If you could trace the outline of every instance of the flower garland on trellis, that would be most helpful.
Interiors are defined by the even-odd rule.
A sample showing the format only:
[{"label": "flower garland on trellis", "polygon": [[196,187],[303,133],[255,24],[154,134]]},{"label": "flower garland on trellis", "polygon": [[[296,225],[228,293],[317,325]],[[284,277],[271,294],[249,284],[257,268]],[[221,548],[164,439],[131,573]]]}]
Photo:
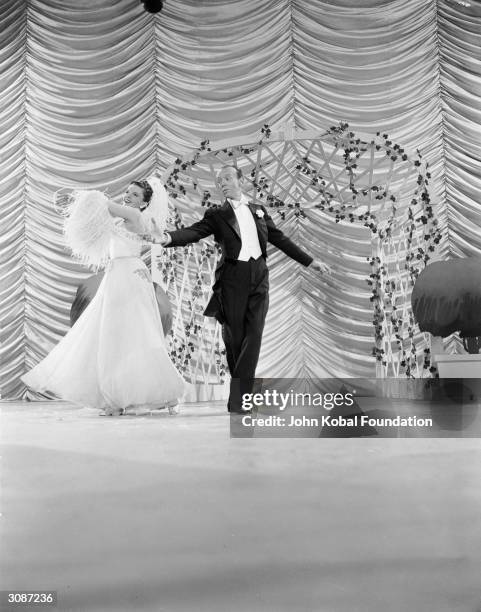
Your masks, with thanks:
[{"label": "flower garland on trellis", "polygon": [[[295,168],[309,178],[312,186],[320,194],[320,201],[314,206],[333,216],[336,223],[343,221],[357,222],[368,228],[382,242],[390,240],[396,227],[397,197],[386,188],[375,184],[360,190],[356,188],[356,171],[359,158],[372,146],[379,152],[383,149],[392,162],[410,160],[404,149],[392,141],[387,134],[377,133],[375,138],[367,142],[355,136],[347,123],[342,122],[337,126],[332,126],[323,134],[324,138],[343,151],[344,168],[349,179],[350,201],[336,202],[334,194],[328,191],[326,181],[313,166],[308,157],[303,157]],[[404,265],[409,277],[409,285],[413,287],[417,277],[430,259],[441,239],[441,232],[438,221],[434,215],[428,188],[431,176],[428,164],[423,161],[421,153],[417,149],[416,158],[412,164],[417,173],[417,185],[408,208],[407,222],[401,229],[405,233],[407,248]],[[401,358],[400,363],[407,377],[413,377],[417,361],[417,351],[414,344],[415,322],[411,311],[406,329],[411,343],[410,350],[406,350],[401,332],[404,322],[395,302],[396,279],[388,278],[388,271],[378,256],[368,258],[371,270],[367,283],[371,289],[370,301],[373,305],[373,322],[375,342],[372,353],[376,360],[386,366],[386,355],[383,346],[384,337],[383,322],[389,317]],[[300,202],[287,203],[272,193],[267,178],[259,174],[259,168],[253,168],[247,178],[255,189],[258,197],[284,219],[289,208],[296,217],[307,217]],[[181,176],[199,163],[201,156],[212,152],[208,140],[203,140],[190,159],[177,158],[166,181],[166,188],[174,201],[180,193],[184,196],[188,193],[182,182]],[[382,224],[374,211],[356,212],[359,197],[373,194],[376,201],[388,201],[390,206],[388,217]],[[261,137],[256,145],[228,147],[216,152],[222,154],[224,158],[235,158],[240,154],[251,154],[270,137],[272,131],[267,123],[261,128]],[[192,356],[194,342],[182,343],[174,340],[173,358],[184,372]],[[201,293],[202,273],[199,269],[190,305],[192,313]],[[219,206],[212,198],[210,191],[204,189],[200,203],[203,208]],[[222,379],[225,375],[224,350],[216,346],[217,365]],[[430,351],[427,347],[424,351],[423,368],[436,375],[436,369],[431,360]],[[201,258],[210,257],[221,248],[204,245],[201,252]],[[165,276],[172,275],[176,259],[174,251],[164,271]],[[175,203],[173,207],[174,224],[177,229],[182,228],[183,224]],[[194,335],[198,330],[192,320],[186,322],[186,336]],[[414,237],[422,229],[424,246],[414,246]]]},{"label": "flower garland on trellis", "polygon": [[[375,193],[375,201],[389,200],[391,206],[386,226],[381,228],[376,214],[371,211],[356,215],[355,207],[359,192],[355,187],[355,172],[359,158],[373,144],[378,152],[384,147],[386,155],[394,162],[398,160],[409,161],[408,155],[400,145],[393,143],[387,134],[376,133],[378,141],[374,140],[368,143],[355,136],[346,123],[342,123],[337,127],[331,127],[327,133],[331,138],[334,145],[343,148],[345,169],[349,177],[349,188],[352,194],[352,204],[333,202],[334,196],[325,190],[326,182],[309,163],[306,157],[297,168],[312,178],[312,184],[317,186],[322,200],[316,207],[334,215],[337,223],[343,220],[353,223],[358,220],[382,241],[388,240],[391,236],[395,225],[397,209],[397,197],[384,188],[374,184],[360,192],[366,197],[370,191]],[[421,153],[417,150],[413,165],[417,172],[417,185],[408,208],[408,224],[401,229],[406,233],[407,250],[405,260],[405,267],[409,276],[409,285],[413,287],[417,277],[430,259],[442,237],[438,221],[434,216],[428,188],[431,176],[428,164],[423,162]],[[373,304],[373,322],[376,344],[373,348],[373,356],[385,366],[385,351],[382,347],[384,337],[383,322],[387,314],[393,326],[395,339],[401,354],[400,364],[404,369],[406,377],[412,377],[417,363],[417,351],[413,342],[409,352],[405,349],[403,339],[400,333],[403,322],[393,298],[396,287],[396,280],[387,278],[388,273],[386,267],[378,256],[368,258],[372,270],[367,281],[372,291],[370,300]],[[431,361],[430,348],[425,348],[423,368],[434,374],[438,373]],[[413,238],[418,228],[423,230],[424,247],[413,247]],[[407,327],[408,337],[412,340],[414,336],[415,322],[411,311]],[[418,206],[421,210],[421,215],[414,212]]]},{"label": "flower garland on trellis", "polygon": [[[192,291],[185,304],[186,311],[183,323],[185,340],[176,336],[174,329],[169,330],[170,346],[170,356],[177,369],[183,373],[187,372],[193,358],[195,350],[194,338],[201,332],[201,327],[197,321],[197,314],[202,308],[200,301],[203,293],[202,289],[205,281],[202,267],[197,267]],[[171,249],[168,256],[162,262],[158,262],[158,268],[162,274],[164,287],[176,282],[176,272],[182,260],[177,249]],[[217,374],[221,383],[225,380],[226,372],[225,349],[216,341],[214,351]],[[218,248],[207,243],[202,243],[199,256],[202,264],[212,256]],[[169,216],[168,223],[178,229],[185,227],[176,206],[174,205]],[[192,247],[187,246],[182,248],[183,256],[188,256]],[[170,192],[171,197],[175,198],[178,194]]]}]

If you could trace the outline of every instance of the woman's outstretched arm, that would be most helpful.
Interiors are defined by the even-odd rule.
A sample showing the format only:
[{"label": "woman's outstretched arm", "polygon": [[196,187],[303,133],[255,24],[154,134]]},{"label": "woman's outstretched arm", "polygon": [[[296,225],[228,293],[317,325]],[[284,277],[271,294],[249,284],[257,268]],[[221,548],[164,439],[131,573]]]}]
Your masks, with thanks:
[{"label": "woman's outstretched arm", "polygon": [[[141,215],[140,210],[133,208],[117,204],[110,200],[108,200],[108,210],[111,215],[115,217],[119,217],[131,222],[135,226],[139,225],[139,230],[142,230]],[[73,193],[66,194],[58,193],[55,194],[55,205],[58,211],[64,214],[68,206],[75,200]]]}]

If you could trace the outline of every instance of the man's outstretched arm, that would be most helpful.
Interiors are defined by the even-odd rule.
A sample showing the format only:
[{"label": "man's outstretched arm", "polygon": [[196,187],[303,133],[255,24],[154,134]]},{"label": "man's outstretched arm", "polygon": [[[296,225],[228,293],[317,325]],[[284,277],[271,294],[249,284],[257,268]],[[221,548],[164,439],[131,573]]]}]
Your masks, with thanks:
[{"label": "man's outstretched arm", "polygon": [[173,247],[184,246],[196,242],[214,233],[215,226],[211,210],[207,210],[203,218],[199,221],[186,228],[167,232],[165,232],[160,242],[163,246]]},{"label": "man's outstretched arm", "polygon": [[275,225],[271,217],[266,213],[264,217],[268,230],[268,241],[281,250],[288,256],[302,264],[322,274],[331,274],[331,269],[327,264],[317,259],[312,258],[312,257],[299,247],[280,230]]}]

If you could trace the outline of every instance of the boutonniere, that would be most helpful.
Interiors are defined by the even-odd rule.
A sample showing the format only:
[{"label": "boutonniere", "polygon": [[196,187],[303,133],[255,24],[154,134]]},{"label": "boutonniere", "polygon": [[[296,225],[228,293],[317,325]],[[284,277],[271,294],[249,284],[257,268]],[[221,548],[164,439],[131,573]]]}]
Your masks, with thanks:
[{"label": "boutonniere", "polygon": [[264,211],[262,209],[258,209],[255,211],[258,218],[263,218],[264,216]]}]

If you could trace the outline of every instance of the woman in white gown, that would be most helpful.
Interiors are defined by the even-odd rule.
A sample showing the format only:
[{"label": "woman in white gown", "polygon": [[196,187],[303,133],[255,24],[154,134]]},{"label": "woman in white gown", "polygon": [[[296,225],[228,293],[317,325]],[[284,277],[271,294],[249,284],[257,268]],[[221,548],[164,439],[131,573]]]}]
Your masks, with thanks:
[{"label": "woman in white gown", "polygon": [[77,191],[70,203],[64,227],[66,242],[75,254],[87,263],[106,267],[105,275],[93,299],[70,330],[44,359],[22,378],[25,384],[36,391],[53,393],[59,398],[104,410],[107,415],[135,413],[176,405],[185,388],[185,383],[170,359],[167,350],[151,277],[140,256],[144,236],[160,230],[165,223],[167,207],[167,195],[158,178],[130,183],[124,195],[124,205],[115,204],[99,191]]}]

